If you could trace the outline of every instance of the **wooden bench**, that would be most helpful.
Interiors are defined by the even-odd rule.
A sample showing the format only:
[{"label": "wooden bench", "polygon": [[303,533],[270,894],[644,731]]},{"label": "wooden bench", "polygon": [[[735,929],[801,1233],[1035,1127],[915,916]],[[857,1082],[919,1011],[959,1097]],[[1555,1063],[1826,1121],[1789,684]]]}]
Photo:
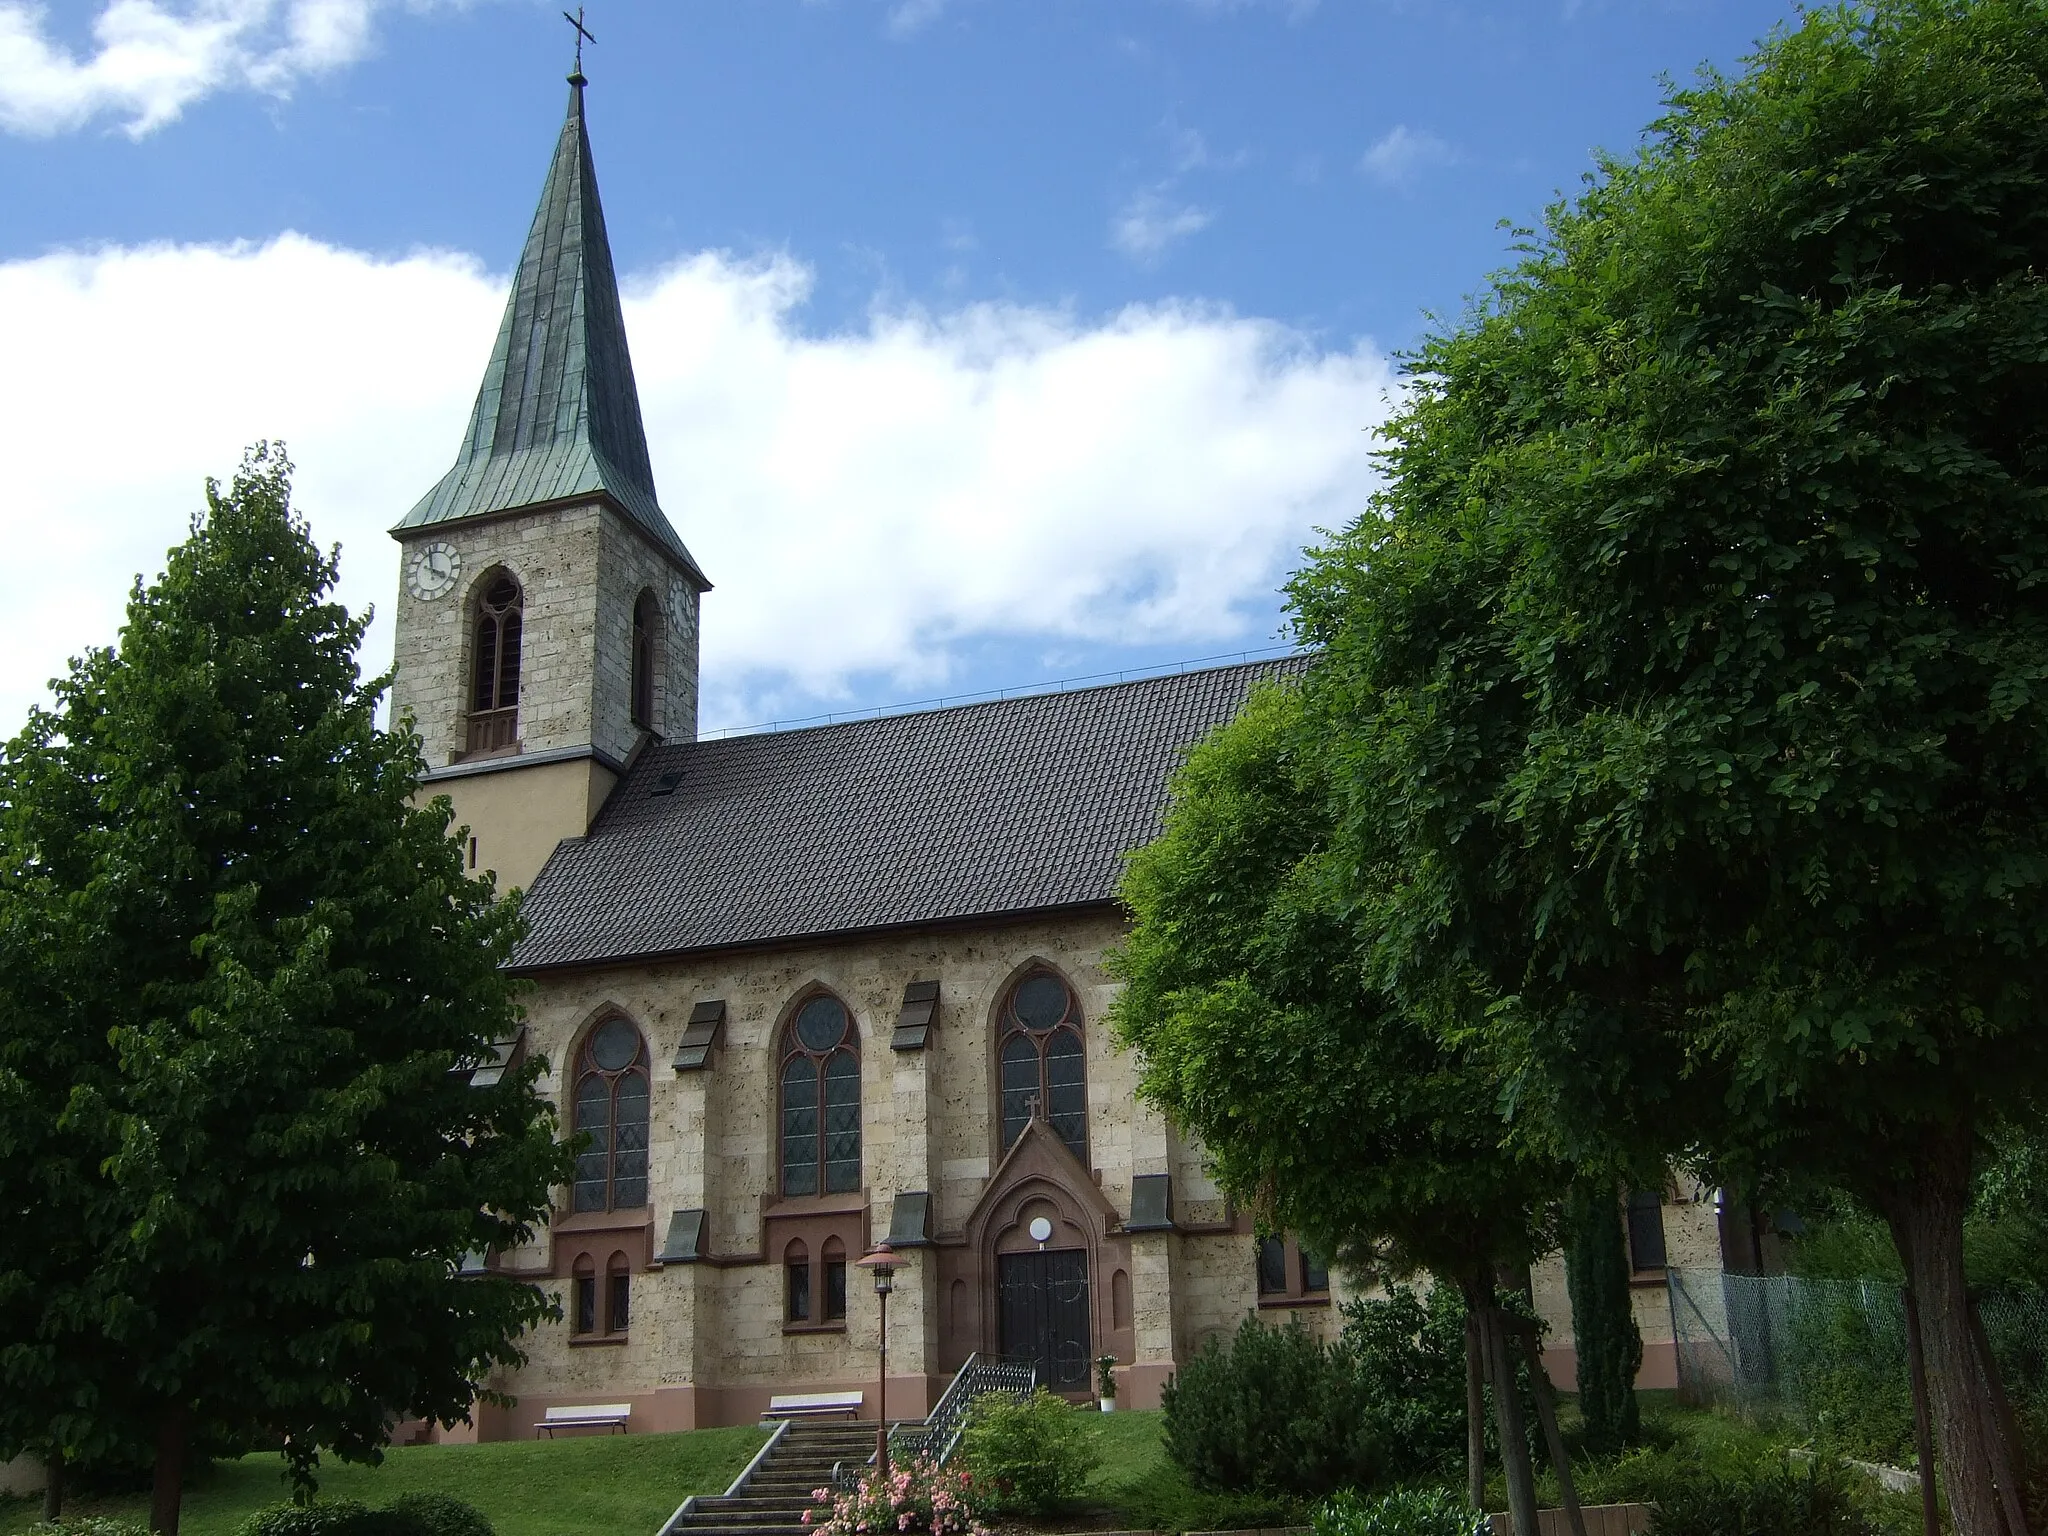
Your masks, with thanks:
[{"label": "wooden bench", "polygon": [[535,1429],[551,1438],[557,1429],[611,1427],[622,1433],[626,1432],[631,1405],[626,1403],[560,1406],[547,1409],[542,1420],[535,1424]]},{"label": "wooden bench", "polygon": [[771,1397],[769,1405],[762,1417],[767,1420],[821,1417],[841,1415],[856,1417],[864,1401],[864,1392],[856,1390],[843,1392],[780,1395]]}]

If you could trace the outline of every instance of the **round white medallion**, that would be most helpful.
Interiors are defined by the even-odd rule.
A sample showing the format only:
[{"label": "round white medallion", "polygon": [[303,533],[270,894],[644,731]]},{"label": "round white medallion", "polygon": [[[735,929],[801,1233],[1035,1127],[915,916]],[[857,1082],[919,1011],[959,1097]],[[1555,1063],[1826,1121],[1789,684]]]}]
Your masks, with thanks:
[{"label": "round white medallion", "polygon": [[1032,1240],[1039,1243],[1044,1243],[1051,1237],[1053,1230],[1052,1222],[1042,1216],[1031,1220],[1028,1229],[1029,1235]]},{"label": "round white medallion", "polygon": [[452,544],[437,540],[422,545],[413,552],[407,562],[405,580],[407,589],[414,597],[427,601],[436,600],[454,589],[460,577],[461,567],[460,554]]}]

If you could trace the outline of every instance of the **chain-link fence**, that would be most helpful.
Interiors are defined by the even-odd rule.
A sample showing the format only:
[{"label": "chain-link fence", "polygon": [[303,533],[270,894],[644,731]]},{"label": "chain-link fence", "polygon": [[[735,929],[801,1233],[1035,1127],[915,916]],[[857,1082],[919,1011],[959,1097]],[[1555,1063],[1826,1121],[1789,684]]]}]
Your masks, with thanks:
[{"label": "chain-link fence", "polygon": [[[1835,1281],[1734,1275],[1701,1268],[1668,1271],[1681,1398],[1691,1404],[1727,1406],[1747,1415],[1782,1415],[1803,1422],[1823,1449],[1899,1465],[1914,1460],[1914,1425],[1902,1295],[1898,1285],[1881,1281]],[[2004,1289],[1983,1294],[1979,1305],[1985,1332],[2016,1411],[2036,1425],[2048,1426],[2048,1293]]]}]

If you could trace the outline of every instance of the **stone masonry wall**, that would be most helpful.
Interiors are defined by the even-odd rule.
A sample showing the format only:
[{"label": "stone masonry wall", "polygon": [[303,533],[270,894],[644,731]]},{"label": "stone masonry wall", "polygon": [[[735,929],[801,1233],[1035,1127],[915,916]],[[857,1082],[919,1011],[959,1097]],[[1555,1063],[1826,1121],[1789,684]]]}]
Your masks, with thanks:
[{"label": "stone masonry wall", "polygon": [[[776,1391],[871,1388],[877,1324],[871,1287],[852,1272],[844,1327],[786,1328],[778,1231],[796,1206],[775,1196],[775,1086],[778,1043],[794,1002],[823,986],[847,1004],[862,1044],[863,1188],[858,1197],[821,1197],[804,1209],[830,1208],[852,1224],[848,1259],[882,1237],[898,1190],[927,1190],[933,1197],[931,1232],[940,1243],[957,1242],[1000,1158],[992,1025],[1007,986],[1032,964],[1052,964],[1074,987],[1085,1016],[1092,1177],[1114,1210],[1129,1214],[1134,1172],[1171,1172],[1177,1230],[1130,1236],[1133,1359],[1123,1368],[1131,1407],[1156,1405],[1159,1386],[1212,1337],[1229,1338],[1248,1314],[1280,1327],[1297,1318],[1321,1337],[1335,1338],[1349,1286],[1335,1273],[1329,1299],[1260,1305],[1253,1233],[1200,1171],[1201,1150],[1135,1101],[1135,1062],[1112,1049],[1103,1021],[1116,992],[1102,956],[1123,930],[1111,912],[737,953],[540,977],[528,1003],[529,1047],[550,1063],[543,1087],[560,1101],[584,1032],[615,1012],[642,1028],[652,1065],[651,1208],[618,1243],[634,1257],[633,1323],[625,1340],[572,1340],[565,1325],[544,1326],[528,1343],[530,1364],[493,1382],[529,1406],[484,1421],[486,1433],[529,1434],[539,1407],[558,1402],[633,1401],[636,1428],[682,1428],[749,1417]],[[891,1317],[892,1406],[915,1413],[943,1384],[933,1250],[920,1250],[905,1263]],[[1713,1262],[1711,1193],[1689,1188],[1665,1208],[1673,1263]],[[941,1005],[927,1052],[896,1053],[889,1042],[906,983],[938,980]],[[725,1029],[707,1070],[678,1073],[670,1066],[691,1008],[714,997],[726,1003]],[[707,1261],[650,1268],[673,1210],[705,1209]],[[1571,1378],[1561,1267],[1553,1260],[1537,1269],[1538,1304],[1553,1328],[1552,1370],[1564,1386]],[[1644,1385],[1662,1384],[1671,1330],[1661,1287],[1645,1284],[1636,1297],[1648,1349]],[[587,1236],[558,1230],[499,1260],[563,1293],[558,1246]]]},{"label": "stone masonry wall", "polygon": [[629,756],[637,738],[630,711],[630,653],[634,605],[642,591],[651,592],[669,620],[657,633],[656,726],[669,739],[693,739],[696,731],[697,655],[694,593],[686,625],[678,626],[670,608],[670,561],[617,512],[596,503],[441,524],[407,532],[401,570],[421,545],[442,541],[455,547],[462,565],[454,590],[430,602],[413,595],[401,580],[396,617],[393,718],[411,712],[430,768],[456,762],[466,747],[475,606],[490,577],[501,567],[519,582],[524,598],[518,739],[525,754],[592,745],[616,762]]},{"label": "stone masonry wall", "polygon": [[475,602],[496,570],[503,567],[519,582],[524,596],[519,738],[526,753],[589,744],[592,724],[591,653],[596,616],[601,512],[595,504],[438,525],[409,534],[403,545],[402,570],[422,544],[445,541],[460,555],[460,574],[454,590],[430,602],[414,596],[401,580],[396,617],[393,720],[410,711],[429,767],[448,766],[464,752],[470,693]]},{"label": "stone masonry wall", "polygon": [[668,740],[694,740],[697,727],[698,667],[694,593],[688,602],[688,626],[679,625],[671,610],[671,578],[681,572],[628,521],[607,509],[601,525],[595,631],[594,690],[595,745],[605,754],[622,762],[632,750],[639,734],[631,719],[631,647],[635,606],[643,593],[650,595],[665,620],[656,628],[653,730]]},{"label": "stone masonry wall", "polygon": [[[764,1210],[775,1205],[774,1088],[778,1042],[792,1002],[815,985],[829,988],[852,1012],[862,1045],[864,1242],[881,1238],[897,1190],[929,1190],[935,1236],[957,1235],[1000,1156],[991,1024],[1008,984],[1033,963],[1053,964],[1072,984],[1085,1015],[1092,1171],[1112,1207],[1128,1213],[1135,1147],[1151,1147],[1152,1171],[1181,1171],[1196,1155],[1135,1099],[1135,1063],[1111,1048],[1103,1020],[1116,990],[1101,961],[1122,925],[1107,913],[541,977],[528,1003],[529,1046],[551,1064],[544,1087],[559,1100],[584,1031],[616,1011],[641,1026],[653,1064],[650,1145],[653,1244],[658,1249],[673,1209],[705,1208],[710,1262],[635,1272],[632,1326],[624,1343],[571,1342],[565,1325],[546,1326],[529,1344],[530,1365],[499,1384],[522,1397],[551,1401],[623,1399],[675,1387],[794,1390],[863,1382],[875,1359],[874,1300],[862,1277],[852,1276],[845,1331],[785,1331],[781,1268],[764,1249]],[[1140,1262],[1144,1352],[1168,1370],[1180,1341],[1235,1323],[1256,1300],[1248,1236],[1144,1238],[1158,1259]],[[934,1326],[927,1284],[909,1271],[892,1318],[892,1360],[928,1369]],[[927,1053],[895,1053],[888,1044],[906,983],[930,978],[941,982],[941,1008]],[[670,1063],[692,1006],[711,997],[725,1000],[727,1022],[708,1071],[676,1073]],[[546,1233],[527,1249],[500,1256],[505,1268],[541,1275],[555,1267]],[[1192,1312],[1175,1319],[1185,1273]],[[1215,1201],[1213,1187],[1196,1182],[1204,1209]]]}]

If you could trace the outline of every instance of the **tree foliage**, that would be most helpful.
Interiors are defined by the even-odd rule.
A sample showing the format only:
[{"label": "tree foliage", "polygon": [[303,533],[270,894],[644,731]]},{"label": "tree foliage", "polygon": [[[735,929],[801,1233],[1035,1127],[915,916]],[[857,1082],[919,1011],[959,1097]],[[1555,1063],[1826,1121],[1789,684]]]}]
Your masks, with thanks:
[{"label": "tree foliage", "polygon": [[1324,651],[1307,691],[1340,812],[1333,862],[1384,899],[1402,989],[1465,975],[1492,999],[1484,1031],[1524,1133],[1569,1155],[1703,1148],[1721,1177],[1751,1186],[1780,1173],[1847,1188],[1885,1215],[1923,1303],[1944,1474],[1960,1530],[1992,1528],[1990,1461],[1966,1330],[1959,1226],[1982,1139],[2035,1113],[2048,1072],[2041,978],[2048,929],[2048,179],[2048,7],[2039,0],[1884,0],[1818,13],[1762,46],[1743,74],[1678,90],[1637,156],[1607,160],[1580,198],[1556,207],[1482,305],[1426,341],[1388,438],[1386,484],[1370,512],[1318,554],[1291,589],[1302,637]]},{"label": "tree foliage", "polygon": [[1630,1263],[1616,1186],[1610,1181],[1582,1176],[1566,1195],[1562,1225],[1576,1364],[1577,1396],[1588,1450],[1608,1454],[1636,1441],[1640,1431],[1640,1412],[1634,1385],[1643,1359],[1643,1343],[1634,1317]]},{"label": "tree foliage", "polygon": [[1321,724],[1291,685],[1257,690],[1239,717],[1195,749],[1176,781],[1163,835],[1134,855],[1122,890],[1134,923],[1113,963],[1126,985],[1112,1016],[1117,1038],[1140,1053],[1140,1093],[1201,1139],[1219,1184],[1318,1252],[1396,1276],[1424,1271],[1461,1290],[1477,1324],[1471,1343],[1486,1363],[1512,1486],[1532,1525],[1533,1493],[1514,1354],[1496,1292],[1499,1273],[1521,1271],[1549,1247],[1560,1166],[1507,1145],[1493,1066],[1456,1039],[1483,1000],[1458,974],[1414,986],[1403,1000],[1382,897],[1399,873],[1335,792]]},{"label": "tree foliage", "polygon": [[517,1027],[513,984],[500,968],[518,932],[518,908],[464,874],[446,800],[415,806],[421,766],[410,730],[379,731],[372,716],[382,683],[359,681],[354,658],[365,624],[328,598],[337,570],[289,507],[289,464],[259,447],[224,492],[216,486],[158,582],[134,586],[119,647],[82,657],[7,750],[0,778],[0,1095],[12,1210],[0,1246],[0,1453],[155,1446],[158,1530],[174,1530],[181,1462],[194,1444],[280,1445],[303,1480],[321,1449],[374,1459],[395,1415],[463,1419],[492,1365],[517,1360],[516,1336],[548,1311],[537,1289],[501,1277],[457,1278],[464,1254],[522,1241],[568,1167],[531,1060],[482,1089],[459,1070]]}]

